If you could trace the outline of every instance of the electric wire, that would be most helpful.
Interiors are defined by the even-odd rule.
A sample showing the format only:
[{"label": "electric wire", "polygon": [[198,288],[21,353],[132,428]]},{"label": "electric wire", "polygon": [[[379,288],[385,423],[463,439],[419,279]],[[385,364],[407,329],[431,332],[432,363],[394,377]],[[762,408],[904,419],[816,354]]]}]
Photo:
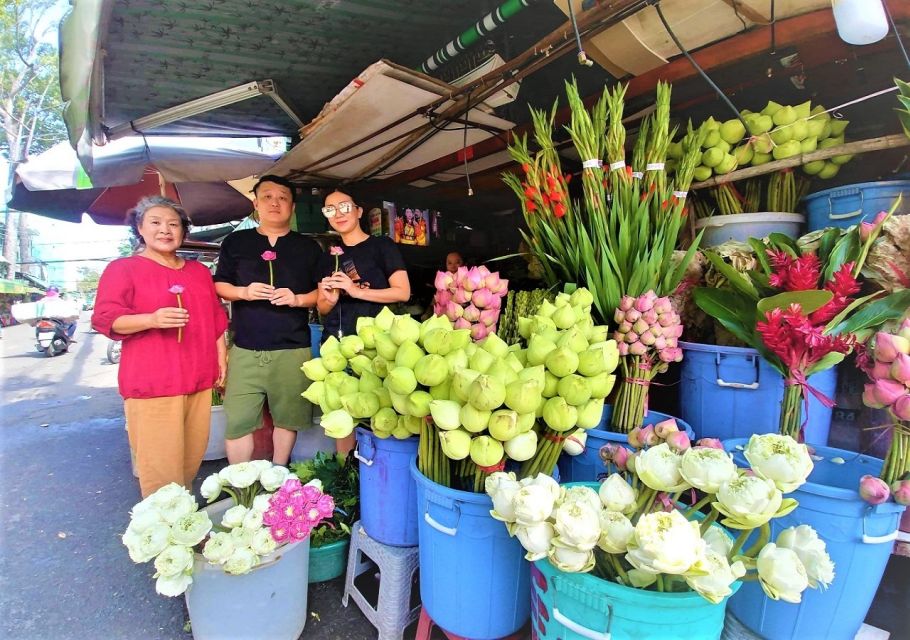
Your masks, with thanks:
[{"label": "electric wire", "polygon": [[910,69],[910,57],[905,47],[899,31],[891,13],[886,0],[882,0],[882,4],[896,38],[897,43],[905,61]]}]

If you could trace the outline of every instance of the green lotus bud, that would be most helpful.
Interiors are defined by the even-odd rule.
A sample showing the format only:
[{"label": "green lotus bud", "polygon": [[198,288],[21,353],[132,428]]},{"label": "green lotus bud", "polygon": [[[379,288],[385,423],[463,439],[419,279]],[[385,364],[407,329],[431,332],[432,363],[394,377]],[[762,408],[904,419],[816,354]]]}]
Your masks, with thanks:
[{"label": "green lotus bud", "polygon": [[451,351],[443,356],[448,366],[449,371],[453,372],[461,368],[467,368],[469,365],[469,360],[467,355],[462,348],[452,351]]},{"label": "green lotus bud", "polygon": [[715,148],[719,149],[726,154],[729,153],[732,148],[730,144],[721,139],[714,147]]},{"label": "green lotus bud", "polygon": [[470,457],[475,464],[481,467],[491,467],[498,464],[502,460],[504,453],[504,448],[500,442],[489,436],[480,436],[472,438],[470,449]]},{"label": "green lotus bud", "polygon": [[358,335],[349,335],[343,337],[340,341],[340,351],[343,356],[348,359],[352,358],[359,353],[365,348],[363,340]]},{"label": "green lotus bud", "polygon": [[349,366],[356,375],[361,375],[365,372],[373,373],[372,368],[372,359],[362,353],[355,356],[349,360]]},{"label": "green lotus bud", "polygon": [[506,356],[504,361],[516,374],[521,371],[525,368],[523,363],[519,359],[515,352],[510,351]]},{"label": "green lotus bud", "polygon": [[800,153],[800,143],[792,139],[791,141],[781,144],[774,148],[772,154],[775,159],[783,159],[797,155]]},{"label": "green lotus bud", "polygon": [[825,160],[819,160],[805,163],[802,168],[806,174],[811,175],[816,175],[824,168],[825,164]]},{"label": "green lotus bud", "polygon": [[724,159],[724,152],[716,147],[709,147],[702,155],[702,165],[713,169],[715,167]]},{"label": "green lotus bud", "polygon": [[387,359],[386,359],[381,356],[377,355],[372,361],[372,369],[375,374],[381,378],[387,377],[390,367]]},{"label": "green lotus bud", "polygon": [[744,166],[748,164],[752,159],[754,152],[753,146],[747,143],[736,147],[733,154],[736,160],[737,165]]},{"label": "green lotus bud", "polygon": [[562,292],[558,292],[554,300],[554,305],[558,308],[569,305],[571,304],[570,297],[569,293]]},{"label": "green lotus bud", "polygon": [[451,350],[462,349],[474,344],[472,340],[470,329],[459,329],[450,331],[450,340]]},{"label": "green lotus bud", "polygon": [[718,129],[711,129],[707,134],[704,142],[702,146],[703,148],[707,149],[715,147],[721,140],[720,133]]},{"label": "green lotus bud", "polygon": [[412,437],[413,434],[409,431],[405,423],[405,416],[400,416],[399,423],[393,431],[392,430],[391,436],[397,440],[407,440]]},{"label": "green lotus bud", "polygon": [[439,434],[440,442],[444,455],[453,460],[462,460],[469,456],[471,445],[471,436],[468,432],[460,429],[449,431],[444,431]]},{"label": "green lotus bud", "polygon": [[560,379],[557,388],[557,395],[565,399],[567,403],[573,406],[580,406],[587,402],[591,396],[591,389],[588,379],[576,374],[571,374]]},{"label": "green lotus bud", "polygon": [[356,378],[344,372],[332,372],[326,377],[325,382],[326,386],[335,389],[341,396],[357,392],[359,389],[359,380]]},{"label": "green lotus bud", "polygon": [[459,412],[459,419],[464,428],[473,433],[479,433],[483,431],[487,428],[492,412],[488,410],[480,410],[474,407],[470,404],[463,404]]},{"label": "green lotus bud", "polygon": [[423,347],[429,354],[446,355],[450,349],[450,343],[449,336],[451,330],[439,328],[433,328],[425,334],[422,340]]},{"label": "green lotus bud", "polygon": [[820,139],[825,126],[825,120],[818,117],[814,117],[808,120],[807,119],[808,137],[815,137]]},{"label": "green lotus bud", "polygon": [[818,136],[819,140],[823,140],[827,138],[831,135],[831,120],[826,120],[823,125],[822,129]]},{"label": "green lotus bud", "polygon": [[577,408],[568,404],[565,399],[559,396],[555,396],[547,400],[543,408],[543,419],[547,426],[556,431],[563,432],[570,430],[576,426],[577,418]]},{"label": "green lotus bud", "polygon": [[759,137],[754,138],[752,142],[755,154],[770,154],[774,146],[774,144],[769,134],[764,134]]},{"label": "green lotus bud", "polygon": [[848,163],[852,159],[854,154],[843,154],[830,158],[830,162],[831,162],[837,165],[842,165]]},{"label": "green lotus bud", "polygon": [[482,349],[479,348],[474,351],[474,354],[469,357],[469,367],[479,372],[484,373],[491,367],[496,360],[496,357]]},{"label": "green lotus bud", "polygon": [[[519,413],[518,418],[518,427],[519,433],[523,433],[533,429],[537,418],[536,410],[528,413]],[[543,398],[541,398],[541,402],[539,406],[543,406]]]},{"label": "green lotus bud", "polygon": [[523,369],[528,366],[527,359],[527,349],[519,349],[513,353],[516,359],[521,365]]},{"label": "green lotus bud", "polygon": [[401,366],[395,366],[389,373],[387,379],[388,389],[392,392],[401,395],[406,395],[412,392],[416,389],[417,383],[416,377],[413,371],[409,368]]},{"label": "green lotus bud", "polygon": [[564,331],[557,341],[557,347],[567,348],[575,353],[579,353],[587,349],[589,345],[587,340],[579,328],[573,325],[572,327]]},{"label": "green lotus bud", "polygon": [[709,116],[707,120],[701,125],[704,126],[706,131],[719,130],[720,123],[713,118],[713,116]]},{"label": "green lotus bud", "polygon": [[415,369],[417,363],[425,354],[423,350],[414,342],[410,341],[406,341],[399,345],[395,360],[395,365],[411,369]]},{"label": "green lotus bud", "polygon": [[411,416],[422,418],[430,415],[430,404],[433,400],[432,396],[427,392],[422,390],[417,390],[409,394],[407,405],[408,410],[406,413]]},{"label": "green lotus bud", "polygon": [[544,364],[548,355],[557,348],[555,343],[538,334],[532,334],[528,344],[527,355],[527,361],[529,365],[534,366]]},{"label": "green lotus bud", "polygon": [[530,337],[531,331],[532,319],[525,317],[518,317],[518,332],[521,337],[526,340]]},{"label": "green lotus bud", "polygon": [[712,168],[702,165],[698,165],[694,170],[693,175],[694,180],[699,182],[707,180],[711,177],[712,173]]},{"label": "green lotus bud", "polygon": [[489,333],[486,338],[478,344],[481,348],[497,358],[504,358],[508,350],[508,345],[494,333]]},{"label": "green lotus bud", "polygon": [[552,318],[555,324],[558,329],[567,329],[573,326],[576,321],[576,316],[571,306],[565,305],[566,306],[559,307],[553,315]]},{"label": "green lotus bud", "polygon": [[593,304],[594,298],[590,291],[585,287],[578,288],[571,294],[570,299],[571,304],[576,305],[589,306]]},{"label": "green lotus bud", "polygon": [[800,153],[809,153],[814,151],[817,149],[818,141],[816,137],[805,137],[800,143]]},{"label": "green lotus bud", "polygon": [[493,410],[501,406],[505,398],[505,387],[501,382],[490,376],[481,374],[472,383],[468,393],[468,402],[476,408],[483,410]]},{"label": "green lotus bud", "polygon": [[806,101],[794,106],[793,108],[798,118],[806,119],[811,113],[811,101]]},{"label": "green lotus bud", "polygon": [[585,376],[594,376],[606,370],[607,358],[606,346],[592,347],[578,354],[579,358],[578,373]]},{"label": "green lotus bud", "polygon": [[[831,119],[830,124],[831,136],[842,137],[844,133],[846,128],[850,121],[842,119]],[[841,144],[844,143],[842,139]]]},{"label": "green lotus bud", "polygon": [[797,119],[797,115],[795,109],[789,106],[784,106],[778,110],[772,115],[772,119],[775,125],[780,126],[792,124]]},{"label": "green lotus bud", "polygon": [[370,418],[380,409],[378,397],[373,392],[357,392],[341,396],[342,406],[353,418],[358,419]]},{"label": "green lotus bud", "polygon": [[380,432],[391,433],[397,425],[398,420],[398,416],[392,408],[388,407],[382,407],[372,416],[371,423],[371,429],[375,432]]},{"label": "green lotus bud", "polygon": [[452,329],[452,324],[447,317],[434,315],[429,318],[420,324],[419,342],[422,344],[429,332],[437,329],[441,329],[448,331]]},{"label": "green lotus bud", "polygon": [[605,325],[595,325],[591,333],[588,337],[589,343],[593,345],[599,342],[608,341],[608,337],[610,334],[609,328]]},{"label": "green lotus bud", "polygon": [[325,393],[325,385],[323,381],[316,381],[311,383],[301,395],[308,401],[313,404],[320,404],[323,400]]},{"label": "green lotus bud", "polygon": [[[535,334],[544,334],[550,331],[556,331],[557,329],[556,325],[552,318],[538,314],[533,317],[531,335]],[[555,306],[554,308],[554,314],[555,312]]]},{"label": "green lotus bud", "polygon": [[391,393],[388,389],[383,386],[379,388],[372,391],[377,396],[381,408],[392,407]]},{"label": "green lotus bud", "polygon": [[398,348],[397,344],[393,341],[388,333],[376,333],[374,337],[377,352],[379,356],[390,362],[394,362]]},{"label": "green lotus bud", "polygon": [[[535,419],[541,419],[543,415],[543,410],[549,398],[546,396],[542,395],[540,404],[538,406],[535,411]],[[555,385],[554,387],[554,397],[555,395]]]},{"label": "green lotus bud", "polygon": [[330,335],[326,340],[320,347],[320,354],[322,355],[332,353],[340,353],[340,342],[334,335]]},{"label": "green lotus bud", "polygon": [[826,162],[825,165],[819,173],[817,174],[819,178],[824,179],[828,179],[832,178],[837,175],[839,170],[840,166],[831,162]]},{"label": "green lotus bud", "polygon": [[451,386],[451,392],[455,399],[463,403],[467,402],[469,396],[470,388],[472,384],[481,373],[471,368],[462,368],[455,371],[452,377]]},{"label": "green lotus bud", "polygon": [[449,400],[451,395],[451,378],[447,378],[445,381],[438,385],[431,386],[429,390],[430,395],[435,399],[440,400]]},{"label": "green lotus bud", "polygon": [[746,129],[742,122],[738,119],[731,119],[722,123],[720,127],[720,135],[723,141],[724,141],[731,145],[737,144],[744,136],[746,132]]},{"label": "green lotus bud", "polygon": [[792,131],[792,139],[796,141],[801,141],[808,137],[808,122],[804,119],[798,119],[791,125]]},{"label": "green lotus bud", "polygon": [[577,370],[579,358],[577,354],[572,350],[562,347],[558,347],[549,353],[546,359],[545,365],[548,371],[560,378],[573,373]]},{"label": "green lotus bud", "polygon": [[408,413],[408,402],[409,394],[398,394],[390,391],[389,394],[391,405],[398,414],[405,415]]},{"label": "green lotus bud", "polygon": [[536,315],[537,315],[549,318],[554,314],[557,308],[546,298],[541,304],[537,311]]},{"label": "green lotus bud", "polygon": [[545,371],[546,373],[545,367],[541,365],[531,367],[527,367],[518,373],[518,379],[522,381],[532,381],[536,383],[538,387],[538,392],[542,393],[546,382]]},{"label": "green lotus bud", "polygon": [[347,367],[347,359],[339,352],[335,352],[323,355],[320,351],[322,363],[329,372],[337,372],[344,371]]},{"label": "green lotus bud", "polygon": [[375,327],[375,318],[370,316],[362,316],[358,317],[355,323],[355,331],[359,334],[364,328],[372,326]]},{"label": "green lotus bud", "polygon": [[549,371],[545,371],[544,378],[544,385],[542,395],[545,398],[549,398],[555,396],[557,392],[558,383],[559,379]]},{"label": "green lotus bud", "polygon": [[590,385],[592,398],[606,398],[612,390],[616,380],[616,376],[605,372],[588,379]]},{"label": "green lotus bud", "polygon": [[505,405],[519,413],[525,413],[534,412],[540,401],[543,385],[540,381],[532,379],[523,380],[518,379],[506,385]]},{"label": "green lotus bud", "polygon": [[732,155],[728,153],[725,153],[723,158],[719,164],[715,168],[715,173],[720,174],[724,174],[729,173],[736,168],[736,158]]},{"label": "green lotus bud", "polygon": [[338,409],[330,412],[322,416],[320,423],[327,436],[338,439],[342,439],[350,436],[354,428],[354,420],[344,409]]},{"label": "green lotus bud", "polygon": [[829,138],[822,140],[818,143],[818,149],[826,149],[840,145],[844,142],[842,137],[829,137]]},{"label": "green lotus bud", "polygon": [[390,336],[397,346],[405,342],[412,342],[416,344],[420,337],[420,323],[408,315],[397,315],[394,319],[389,330]]},{"label": "green lotus bud", "polygon": [[781,145],[792,140],[792,128],[788,126],[789,127],[778,127],[770,132],[770,138],[775,145]]},{"label": "green lotus bud", "polygon": [[368,371],[364,371],[359,380],[359,391],[363,392],[372,391],[382,387],[382,380],[374,374]]},{"label": "green lotus bud", "polygon": [[424,422],[424,417],[412,416],[403,416],[402,424],[407,431],[408,431],[409,435],[419,435]]},{"label": "green lotus bud", "polygon": [[598,427],[601,421],[604,407],[604,398],[593,398],[578,408],[577,426],[585,429],[589,429]]},{"label": "green lotus bud", "polygon": [[[417,362],[414,368],[416,380],[422,385],[430,387],[440,384],[449,377],[448,365],[443,357],[435,354],[429,354],[421,357]],[[399,353],[402,353],[400,348]]]},{"label": "green lotus bud", "polygon": [[533,431],[528,431],[517,435],[504,443],[503,447],[507,456],[515,461],[522,462],[529,460],[535,455],[537,449],[538,435]]},{"label": "green lotus bud", "polygon": [[324,414],[333,411],[338,410],[342,408],[341,397],[336,388],[326,385],[323,400],[320,405]]},{"label": "green lotus bud", "polygon": [[359,355],[364,356],[371,360],[378,355],[375,348],[365,348]]},{"label": "green lotus bud", "polygon": [[505,386],[517,379],[517,374],[511,366],[503,359],[499,359],[494,361],[493,365],[484,374],[493,378]]},{"label": "green lotus bud", "polygon": [[305,362],[304,362],[301,368],[307,378],[312,381],[323,381],[329,372],[324,365],[322,358],[314,358]]},{"label": "green lotus bud", "polygon": [[769,116],[772,116],[778,111],[782,108],[782,105],[772,100],[769,100],[766,106],[761,110],[761,114]]},{"label": "green lotus bud", "polygon": [[767,163],[772,160],[772,155],[769,153],[759,153],[757,150],[754,154],[751,162],[752,166],[759,166]]},{"label": "green lotus bud", "polygon": [[460,412],[461,406],[456,401],[433,399],[429,405],[430,413],[436,426],[444,430],[452,430],[460,427]]},{"label": "green lotus bud", "polygon": [[374,318],[374,325],[382,331],[387,332],[390,330],[393,320],[394,322],[395,315],[388,307],[384,307]]},{"label": "green lotus bud", "polygon": [[501,409],[492,412],[488,424],[488,430],[490,435],[500,441],[504,442],[519,434],[518,421],[518,413],[512,410],[506,409]]}]

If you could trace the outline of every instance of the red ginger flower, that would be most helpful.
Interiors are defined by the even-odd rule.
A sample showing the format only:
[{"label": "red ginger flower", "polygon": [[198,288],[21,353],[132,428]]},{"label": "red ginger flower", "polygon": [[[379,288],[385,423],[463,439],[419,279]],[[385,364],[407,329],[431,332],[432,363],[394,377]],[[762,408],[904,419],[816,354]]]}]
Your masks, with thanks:
[{"label": "red ginger flower", "polygon": [[834,352],[848,354],[854,346],[854,336],[831,336],[822,334],[823,327],[812,325],[808,317],[804,315],[799,304],[793,304],[785,310],[775,309],[765,314],[765,319],[756,323],[756,329],[761,336],[766,347],[773,353],[778,356],[789,371],[800,371],[804,374],[814,364],[830,353]]},{"label": "red ginger flower", "polygon": [[851,303],[851,297],[860,290],[860,286],[852,274],[854,263],[844,263],[840,268],[825,285],[825,289],[832,292],[833,299],[810,315],[810,321],[814,324],[826,324]]}]

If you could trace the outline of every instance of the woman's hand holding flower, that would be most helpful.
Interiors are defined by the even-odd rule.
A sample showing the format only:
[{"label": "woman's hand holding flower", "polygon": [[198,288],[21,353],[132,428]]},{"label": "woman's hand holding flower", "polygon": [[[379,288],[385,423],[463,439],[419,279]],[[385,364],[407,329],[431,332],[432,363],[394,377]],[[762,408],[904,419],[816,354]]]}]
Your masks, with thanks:
[{"label": "woman's hand holding flower", "polygon": [[189,315],[186,309],[175,307],[163,307],[150,314],[150,318],[151,328],[158,329],[167,329],[184,327],[188,323]]}]

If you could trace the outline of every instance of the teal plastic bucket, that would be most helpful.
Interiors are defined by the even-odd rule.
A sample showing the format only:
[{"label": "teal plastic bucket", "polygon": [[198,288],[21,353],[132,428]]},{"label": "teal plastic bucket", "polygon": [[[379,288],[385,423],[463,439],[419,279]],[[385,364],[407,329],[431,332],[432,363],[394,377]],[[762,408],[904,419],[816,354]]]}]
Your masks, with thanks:
[{"label": "teal plastic bucket", "polygon": [[[608,442],[618,442],[624,444],[628,442],[627,434],[614,432],[607,430],[612,416],[612,405],[605,405],[600,423],[597,428],[587,430],[587,438],[584,451],[576,457],[563,453],[558,460],[559,479],[561,483],[576,482],[592,482],[605,478],[608,474],[599,455],[600,448]],[[664,420],[675,417],[656,411],[648,411],[644,417],[644,425],[655,424]],[[679,428],[685,431],[690,438],[694,438],[694,432],[689,424],[679,418],[675,418]]]},{"label": "teal plastic bucket", "polygon": [[[890,556],[904,506],[891,502],[873,506],[861,499],[858,493],[859,479],[866,474],[879,476],[883,460],[831,447],[815,447],[816,454],[824,459],[816,461],[807,483],[789,495],[799,501],[799,506],[789,515],[771,521],[774,538],[784,528],[805,524],[812,526],[826,543],[828,553],[835,565],[835,579],[826,590],[806,589],[799,605],[768,599],[757,582],[749,582],[731,599],[730,608],[735,617],[752,631],[769,640],[852,640],[861,626],[870,607]],[[744,447],[748,440],[731,440],[723,443],[742,467],[747,463],[738,447]],[[846,461],[838,465],[837,458]]]},{"label": "teal plastic bucket", "polygon": [[[680,342],[684,355],[681,367],[680,402],[680,416],[693,428],[696,438],[710,437],[721,439],[746,438],[755,433],[777,432],[779,428],[780,408],[784,393],[784,378],[755,349]],[[810,393],[808,418],[805,429],[805,441],[814,445],[827,445],[832,412]],[[810,376],[808,382],[828,398],[834,399],[837,385],[837,366]]]},{"label": "teal plastic bucket", "polygon": [[418,545],[416,499],[416,485],[408,467],[416,458],[418,447],[418,437],[412,437],[402,441],[392,438],[378,438],[368,429],[359,426],[356,431],[357,448],[353,454],[359,462],[360,478],[360,504],[361,522],[364,529],[370,537],[384,544],[401,547],[412,547]]},{"label": "teal plastic bucket", "polygon": [[323,325],[316,323],[310,323],[309,326],[310,331],[311,349],[312,357],[315,358],[320,357],[320,349],[323,330]]},{"label": "teal plastic bucket", "polygon": [[850,184],[809,194],[802,201],[807,214],[809,231],[832,227],[848,227],[863,221],[871,221],[879,211],[888,211],[899,196],[903,195],[902,209],[895,213],[908,213],[907,199],[910,195],[910,181],[906,180]]},{"label": "teal plastic bucket", "polygon": [[[717,604],[711,603],[695,592],[675,593],[663,593],[623,586],[585,573],[565,573],[552,566],[548,560],[542,559],[532,564],[532,640],[716,640],[721,637],[728,598]],[[734,592],[741,586],[738,581],[732,587]]]},{"label": "teal plastic bucket", "polygon": [[335,579],[344,573],[346,566],[349,543],[349,539],[344,539],[310,549],[308,581],[311,584]]},{"label": "teal plastic bucket", "polygon": [[526,624],[530,615],[530,565],[524,558],[525,552],[516,538],[510,537],[504,523],[491,518],[492,501],[488,495],[454,490],[435,483],[424,476],[412,461],[411,472],[417,483],[417,504],[419,540],[420,592],[423,606],[436,625],[450,634],[473,640],[494,640],[514,634]]}]

